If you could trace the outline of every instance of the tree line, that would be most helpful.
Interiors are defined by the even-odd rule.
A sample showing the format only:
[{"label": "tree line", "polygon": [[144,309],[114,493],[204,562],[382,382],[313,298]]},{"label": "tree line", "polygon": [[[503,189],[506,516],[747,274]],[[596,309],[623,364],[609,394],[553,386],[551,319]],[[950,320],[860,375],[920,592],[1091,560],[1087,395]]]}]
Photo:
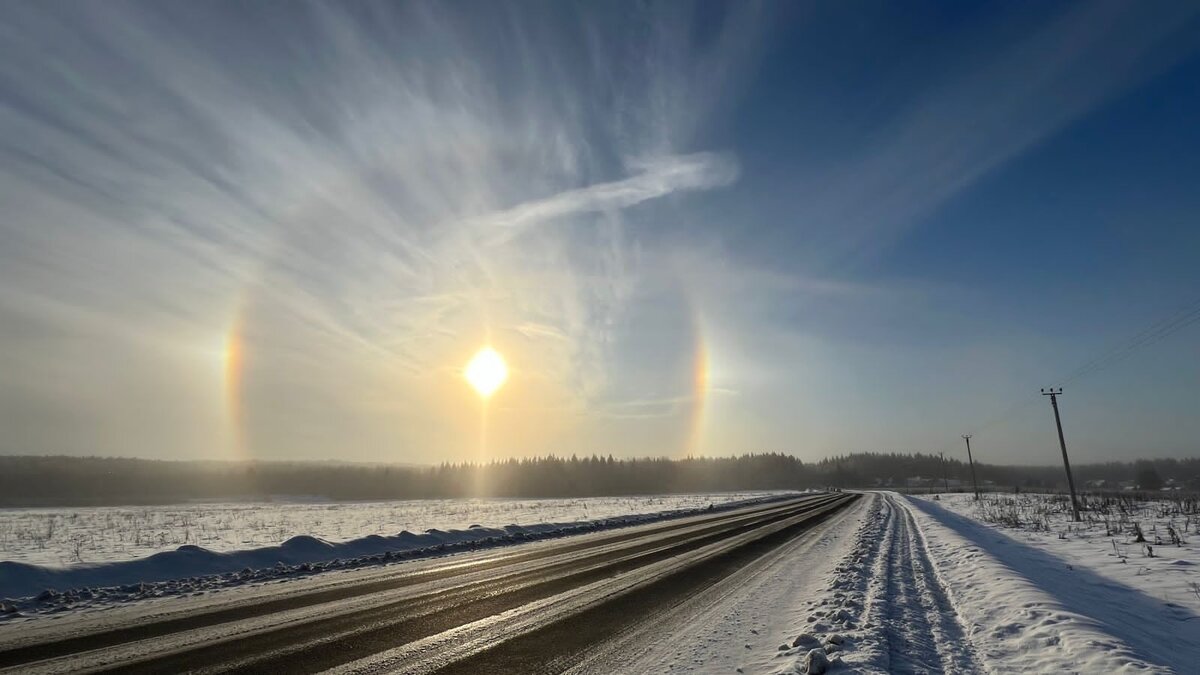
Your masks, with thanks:
[{"label": "tree line", "polygon": [[[939,484],[944,476],[970,486],[970,471],[967,462],[924,453],[854,453],[808,463],[784,453],[759,453],[730,457],[649,458],[617,459],[610,456],[546,457],[500,460],[482,464],[448,463],[432,466],[319,462],[271,462],[175,461],[94,457],[0,456],[0,506],[68,506],[162,504],[201,500],[245,500],[287,497],[344,500],[463,498],[473,497],[544,498],[754,490],[804,489],[826,486],[846,487],[905,486],[910,478],[921,477]],[[1122,481],[1134,481],[1151,490],[1170,480],[1193,489],[1200,489],[1200,459],[1160,459],[1075,465],[1077,483],[1104,480],[1113,486]],[[976,463],[977,479],[1002,487],[1052,489],[1065,485],[1061,466],[1008,466]]]},{"label": "tree line", "polygon": [[[909,478],[922,478],[940,485],[945,478],[970,487],[972,478],[969,464],[966,460],[925,453],[855,453],[823,459],[809,466],[811,470],[832,485],[848,487],[862,487],[878,485],[904,486]],[[1159,489],[1170,481],[1188,490],[1200,490],[1200,458],[1179,459],[1162,458],[1071,465],[1077,485],[1081,488],[1103,481],[1105,490],[1131,483],[1143,489]],[[1061,465],[1032,466],[991,464],[975,462],[975,473],[978,481],[1000,487],[1019,487],[1039,489],[1066,489],[1065,471]]]},{"label": "tree line", "polygon": [[156,504],[201,500],[238,500],[280,497],[360,500],[456,498],[478,497],[537,498],[608,496],[644,494],[793,489],[813,484],[805,464],[794,457],[777,452],[734,457],[669,459],[663,458],[615,459],[611,456],[547,457],[500,460],[483,464],[445,463],[434,466],[316,462],[265,462],[173,461],[93,457],[0,456],[0,506],[50,506]]}]

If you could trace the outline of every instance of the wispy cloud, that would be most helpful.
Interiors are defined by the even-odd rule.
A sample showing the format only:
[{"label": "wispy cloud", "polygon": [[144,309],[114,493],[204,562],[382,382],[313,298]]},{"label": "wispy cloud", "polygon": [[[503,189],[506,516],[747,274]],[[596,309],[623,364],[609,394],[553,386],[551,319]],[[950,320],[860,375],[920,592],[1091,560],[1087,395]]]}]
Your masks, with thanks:
[{"label": "wispy cloud", "polygon": [[[266,454],[321,456],[350,445],[363,458],[390,457],[397,447],[426,458],[477,443],[455,375],[463,359],[485,339],[512,351],[513,383],[541,436],[513,452],[545,451],[582,418],[608,430],[626,419],[662,419],[652,438],[667,438],[693,407],[694,359],[703,332],[714,364],[709,394],[736,388],[748,427],[760,424],[755,408],[781,406],[787,395],[755,398],[756,381],[794,381],[806,326],[837,326],[838,311],[872,317],[880,307],[898,314],[936,295],[923,285],[854,280],[847,263],[869,259],[927,215],[1092,110],[1177,62],[1182,32],[1194,26],[1200,9],[1191,4],[1086,3],[1030,12],[1049,21],[968,27],[952,55],[894,84],[855,140],[824,155],[736,146],[747,129],[719,123],[734,115],[767,44],[773,6],[754,3],[549,4],[532,13],[522,4],[482,3],[465,12],[443,3],[253,5],[169,2],[34,3],[0,5],[0,402],[0,424],[21,430],[0,451],[44,450],[149,454],[213,454],[225,416],[222,352],[232,331],[245,343],[244,401],[252,446]],[[764,164],[776,163],[798,179],[731,220],[713,195],[753,196]],[[786,236],[758,237],[759,220],[788,223]],[[775,105],[776,90],[754,90],[759,105]],[[781,136],[804,132],[788,120],[776,129]],[[806,87],[788,74],[771,86]],[[155,428],[143,433],[140,418],[155,415]],[[622,439],[648,427],[627,426]]]},{"label": "wispy cloud", "polygon": [[[642,263],[627,211],[654,199],[728,186],[738,175],[732,155],[690,145],[713,102],[712,77],[726,77],[757,25],[755,7],[732,12],[714,41],[694,42],[686,13],[627,17],[654,29],[632,40],[598,39],[592,16],[518,15],[502,5],[468,16],[431,4],[394,9],[300,4],[284,15],[217,5],[115,3],[104,6],[5,6],[0,53],[0,198],[4,203],[0,312],[10,320],[54,331],[88,330],[136,352],[129,336],[217,352],[236,314],[249,349],[247,406],[263,401],[282,411],[317,387],[348,407],[366,384],[353,379],[375,367],[418,379],[453,365],[448,347],[511,333],[533,343],[539,371],[567,384],[579,407],[602,392],[619,367],[611,361],[614,330],[631,301]],[[74,364],[80,389],[105,389],[94,364],[83,358]],[[268,447],[297,441],[264,428],[259,436]],[[49,360],[63,356],[48,344],[20,355]],[[569,68],[543,55],[552,52],[577,61]],[[607,91],[608,105],[596,106],[596,91]]]},{"label": "wispy cloud", "polygon": [[[481,228],[502,228],[519,231],[539,224],[582,214],[619,210],[677,192],[709,189],[730,184],[737,178],[737,165],[731,158],[707,153],[699,153],[694,155],[660,157],[643,165],[641,173],[624,179],[566,191],[550,197],[522,204],[472,220],[471,225]],[[504,239],[492,239],[490,243],[500,243]]]}]

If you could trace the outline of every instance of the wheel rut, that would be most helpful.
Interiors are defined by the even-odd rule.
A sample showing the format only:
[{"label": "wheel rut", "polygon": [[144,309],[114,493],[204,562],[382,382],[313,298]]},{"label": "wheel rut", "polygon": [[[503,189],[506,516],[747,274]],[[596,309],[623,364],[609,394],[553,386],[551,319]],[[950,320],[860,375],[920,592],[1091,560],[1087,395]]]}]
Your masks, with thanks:
[{"label": "wheel rut", "polygon": [[884,516],[888,521],[883,583],[881,624],[886,641],[889,673],[975,673],[983,670],[974,648],[961,623],[947,589],[938,577],[918,527],[910,512],[894,496],[884,496]]}]

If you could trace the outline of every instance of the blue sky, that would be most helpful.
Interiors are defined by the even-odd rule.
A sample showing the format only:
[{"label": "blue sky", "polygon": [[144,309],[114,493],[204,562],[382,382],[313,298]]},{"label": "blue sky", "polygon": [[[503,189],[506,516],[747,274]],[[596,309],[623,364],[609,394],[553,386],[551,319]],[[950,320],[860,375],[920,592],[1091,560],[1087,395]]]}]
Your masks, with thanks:
[{"label": "blue sky", "polygon": [[[1200,10],[1185,3],[411,3],[405,4],[7,3],[0,11],[0,414],[0,453],[427,462],[570,452],[636,456],[783,450],[807,459],[848,451],[959,450],[959,434],[975,431],[980,458],[997,462],[1054,462],[1052,413],[1037,392],[1157,320],[1200,300],[1200,127]],[[1076,461],[1196,454],[1200,430],[1200,323],[1159,340],[1100,371],[1066,383],[1063,420]],[[512,376],[486,403],[464,384],[462,366],[485,343],[505,356]]]}]

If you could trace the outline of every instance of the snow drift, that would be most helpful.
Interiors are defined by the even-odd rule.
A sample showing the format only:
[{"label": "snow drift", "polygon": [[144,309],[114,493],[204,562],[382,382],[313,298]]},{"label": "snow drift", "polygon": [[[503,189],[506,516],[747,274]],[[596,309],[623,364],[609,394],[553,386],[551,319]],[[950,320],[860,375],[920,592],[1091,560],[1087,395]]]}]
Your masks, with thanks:
[{"label": "snow drift", "polygon": [[5,604],[14,609],[40,604],[61,606],[103,598],[114,600],[179,594],[287,576],[305,575],[333,569],[344,569],[604,530],[654,522],[708,512],[717,512],[785,499],[793,495],[774,495],[701,508],[682,509],[566,523],[544,523],[524,526],[478,527],[445,531],[432,528],[420,534],[406,531],[390,536],[371,535],[342,542],[333,542],[307,535],[295,536],[278,545],[223,553],[190,544],[135,560],[54,567],[6,561],[0,563],[0,598],[22,598]]}]

